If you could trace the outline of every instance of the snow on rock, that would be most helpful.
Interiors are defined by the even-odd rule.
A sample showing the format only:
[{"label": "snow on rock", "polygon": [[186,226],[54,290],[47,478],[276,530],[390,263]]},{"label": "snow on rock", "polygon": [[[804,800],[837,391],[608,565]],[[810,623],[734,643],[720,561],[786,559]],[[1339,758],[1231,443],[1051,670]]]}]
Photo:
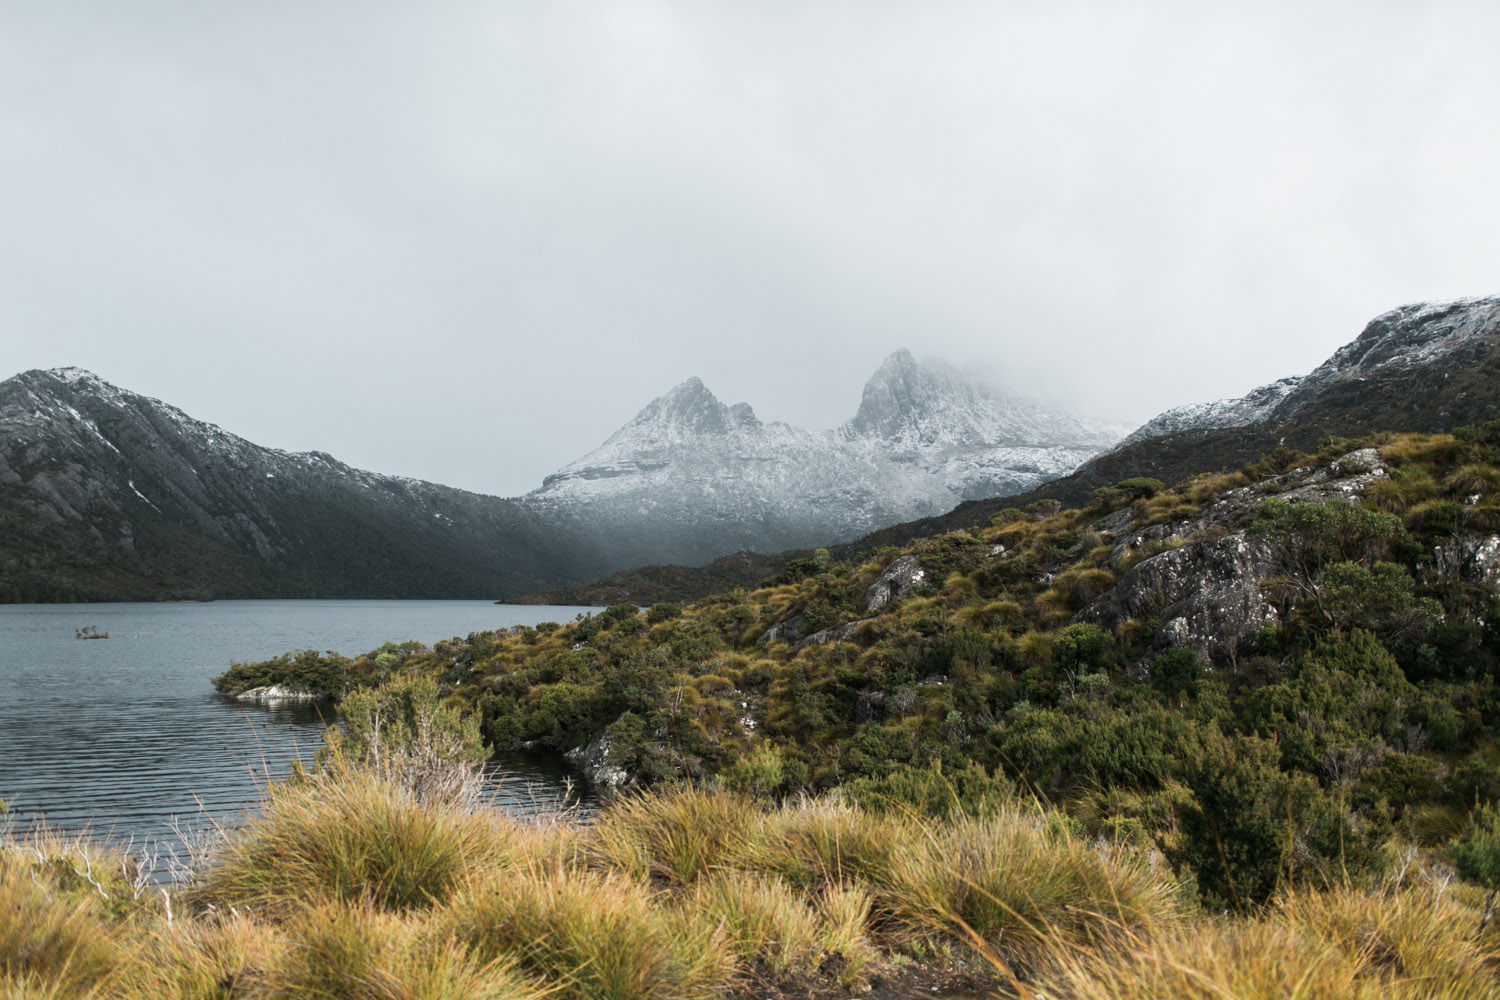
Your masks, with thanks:
[{"label": "snow on rock", "polygon": [[1209,429],[1241,426],[1262,420],[1290,393],[1304,380],[1301,376],[1291,376],[1257,388],[1245,396],[1205,403],[1188,404],[1164,411],[1127,436],[1117,447],[1147,438],[1197,429]]},{"label": "snow on rock", "polygon": [[1371,319],[1357,338],[1341,348],[1308,375],[1286,378],[1257,388],[1244,397],[1180,406],[1163,412],[1125,438],[1121,446],[1147,438],[1186,431],[1237,427],[1284,419],[1337,384],[1362,379],[1377,371],[1418,369],[1478,339],[1500,337],[1500,296],[1485,296],[1441,302],[1404,305]]}]

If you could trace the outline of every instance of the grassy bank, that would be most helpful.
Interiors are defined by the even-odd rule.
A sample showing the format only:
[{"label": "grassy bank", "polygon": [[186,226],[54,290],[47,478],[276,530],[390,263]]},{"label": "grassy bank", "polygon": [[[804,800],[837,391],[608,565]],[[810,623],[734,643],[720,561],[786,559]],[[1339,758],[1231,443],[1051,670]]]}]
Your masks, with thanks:
[{"label": "grassy bank", "polygon": [[729,995],[899,995],[958,980],[1005,995],[1128,998],[1153,996],[1500,997],[1500,937],[1481,928],[1481,892],[1413,861],[1378,885],[1297,891],[1239,918],[1207,913],[1156,852],[1082,836],[1075,825],[1023,798],[993,799],[979,814],[927,820],[902,809],[860,808],[843,797],[797,798],[774,806],[723,790],[674,790],[621,800],[589,826],[526,823],[424,797],[367,769],[336,766],[273,789],[264,813],[228,837],[178,885],[163,892],[139,861],[91,844],[41,836],[7,842],[0,856],[0,997],[341,997],[689,1000]]}]

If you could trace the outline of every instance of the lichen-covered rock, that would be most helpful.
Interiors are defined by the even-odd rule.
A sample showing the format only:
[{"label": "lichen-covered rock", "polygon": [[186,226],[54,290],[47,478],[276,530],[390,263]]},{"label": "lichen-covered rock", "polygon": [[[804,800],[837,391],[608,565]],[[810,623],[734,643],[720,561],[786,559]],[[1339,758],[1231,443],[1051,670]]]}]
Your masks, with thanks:
[{"label": "lichen-covered rock", "polygon": [[852,621],[836,627],[818,631],[806,637],[796,644],[796,648],[800,649],[813,645],[822,645],[837,642],[851,642],[855,640],[856,634],[861,627],[874,620],[873,617]]},{"label": "lichen-covered rock", "polygon": [[915,556],[906,555],[897,559],[885,568],[865,592],[866,614],[872,614],[891,602],[899,599],[925,580],[925,572]]},{"label": "lichen-covered rock", "polygon": [[1075,620],[1112,628],[1127,619],[1157,619],[1163,623],[1154,643],[1155,648],[1186,646],[1214,659],[1230,661],[1250,648],[1255,635],[1279,616],[1259,584],[1279,574],[1277,554],[1269,543],[1240,531],[1218,539],[1185,546],[1148,558],[1128,571],[1105,597],[1078,614]]},{"label": "lichen-covered rock", "polygon": [[1434,561],[1426,576],[1429,583],[1458,581],[1475,584],[1494,590],[1500,590],[1500,535],[1460,537],[1434,548]]},{"label": "lichen-covered rock", "polygon": [[587,744],[566,752],[564,756],[578,766],[591,783],[612,788],[618,788],[633,782],[633,777],[623,768],[610,762],[610,756],[613,746],[607,731],[600,731]]},{"label": "lichen-covered rock", "polygon": [[772,626],[762,635],[758,641],[762,645],[777,641],[783,641],[794,645],[800,642],[807,634],[808,621],[804,611],[799,611],[786,619]]}]

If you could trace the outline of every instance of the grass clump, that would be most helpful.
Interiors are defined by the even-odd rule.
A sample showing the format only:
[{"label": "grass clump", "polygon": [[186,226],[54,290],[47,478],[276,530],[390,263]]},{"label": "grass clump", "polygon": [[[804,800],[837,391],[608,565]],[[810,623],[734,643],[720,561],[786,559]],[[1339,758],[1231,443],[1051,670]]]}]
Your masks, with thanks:
[{"label": "grass clump", "polygon": [[1316,1000],[1471,1000],[1500,996],[1493,965],[1499,957],[1494,938],[1475,938],[1478,912],[1439,887],[1426,886],[1397,891],[1363,890],[1341,887],[1326,892],[1291,894],[1251,920],[1211,919],[1191,924],[1155,925],[1096,952],[1066,952],[1062,969],[1045,984],[1048,997],[1135,1000],[1162,997],[1209,1000],[1295,997]]},{"label": "grass clump", "polygon": [[648,792],[620,800],[601,816],[590,833],[596,855],[607,865],[638,878],[655,877],[675,885],[689,885],[715,868],[733,864],[751,854],[761,829],[761,809],[751,800],[739,794],[710,789],[682,789],[665,792]]},{"label": "grass clump", "polygon": [[251,978],[248,992],[255,996],[298,997],[325,1000],[540,1000],[550,992],[516,972],[512,962],[479,960],[457,940],[434,938],[406,917],[361,904],[349,906],[334,903],[313,907],[299,913],[286,928],[287,946],[280,951],[269,968]]},{"label": "grass clump", "polygon": [[682,919],[680,915],[661,906],[645,886],[617,872],[590,872],[558,868],[551,870],[527,869],[472,883],[433,918],[433,926],[468,947],[481,961],[513,960],[572,1000],[694,1000],[718,995],[726,982],[732,964],[720,928]]},{"label": "grass clump", "polygon": [[252,992],[251,983],[264,983],[263,973],[288,941],[276,927],[247,916],[216,912],[193,918],[151,924],[144,934],[144,942],[124,972],[124,997],[149,997],[155,1000],[196,1000],[226,996],[236,997]]},{"label": "grass clump", "polygon": [[823,958],[821,921],[808,903],[807,894],[794,890],[779,879],[741,872],[724,872],[698,882],[687,902],[687,913],[691,921],[709,926],[723,926],[729,948],[739,959],[743,966],[772,981],[806,982]]},{"label": "grass clump", "polygon": [[1113,938],[1128,928],[1181,920],[1189,911],[1182,890],[1153,853],[1123,849],[1086,839],[1059,823],[1049,823],[1045,817],[1015,807],[989,816],[966,818],[941,826],[925,825],[891,861],[873,889],[876,906],[910,933],[936,932],[998,955],[1007,965],[1036,963],[1039,955],[1061,943],[1074,948]]},{"label": "grass clump", "polygon": [[368,772],[348,770],[314,775],[272,789],[263,814],[232,836],[219,863],[205,875],[196,899],[220,906],[276,907],[329,900],[366,903],[389,911],[426,907],[445,900],[467,876],[514,863],[514,853],[505,835],[512,825],[501,818],[438,803],[421,803],[414,792]]},{"label": "grass clump", "polygon": [[10,989],[6,995],[70,996],[94,989],[114,978],[120,958],[107,924],[87,896],[73,897],[52,887],[13,852],[0,852],[0,981]]}]

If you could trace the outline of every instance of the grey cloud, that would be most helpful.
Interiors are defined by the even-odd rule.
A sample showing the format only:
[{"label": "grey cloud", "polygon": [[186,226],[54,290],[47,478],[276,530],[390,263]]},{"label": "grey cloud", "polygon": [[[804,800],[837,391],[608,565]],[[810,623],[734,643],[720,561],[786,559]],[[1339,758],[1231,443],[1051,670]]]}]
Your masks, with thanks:
[{"label": "grey cloud", "polygon": [[1318,363],[1376,313],[1404,301],[1494,292],[1500,233],[1493,215],[1500,137],[1488,124],[1500,70],[1488,51],[1500,14],[1487,3],[1234,3],[430,4],[9,4],[0,15],[0,344],[7,371],[75,363],[274,447],[327,450],[356,465],[510,495],[592,448],[654,395],[696,373],[725,401],[750,400],[762,417],[829,427],[852,415],[864,377],[895,347],[988,367],[1013,391],[1071,402],[1091,415],[1138,422],[1173,404],[1231,394]]}]

